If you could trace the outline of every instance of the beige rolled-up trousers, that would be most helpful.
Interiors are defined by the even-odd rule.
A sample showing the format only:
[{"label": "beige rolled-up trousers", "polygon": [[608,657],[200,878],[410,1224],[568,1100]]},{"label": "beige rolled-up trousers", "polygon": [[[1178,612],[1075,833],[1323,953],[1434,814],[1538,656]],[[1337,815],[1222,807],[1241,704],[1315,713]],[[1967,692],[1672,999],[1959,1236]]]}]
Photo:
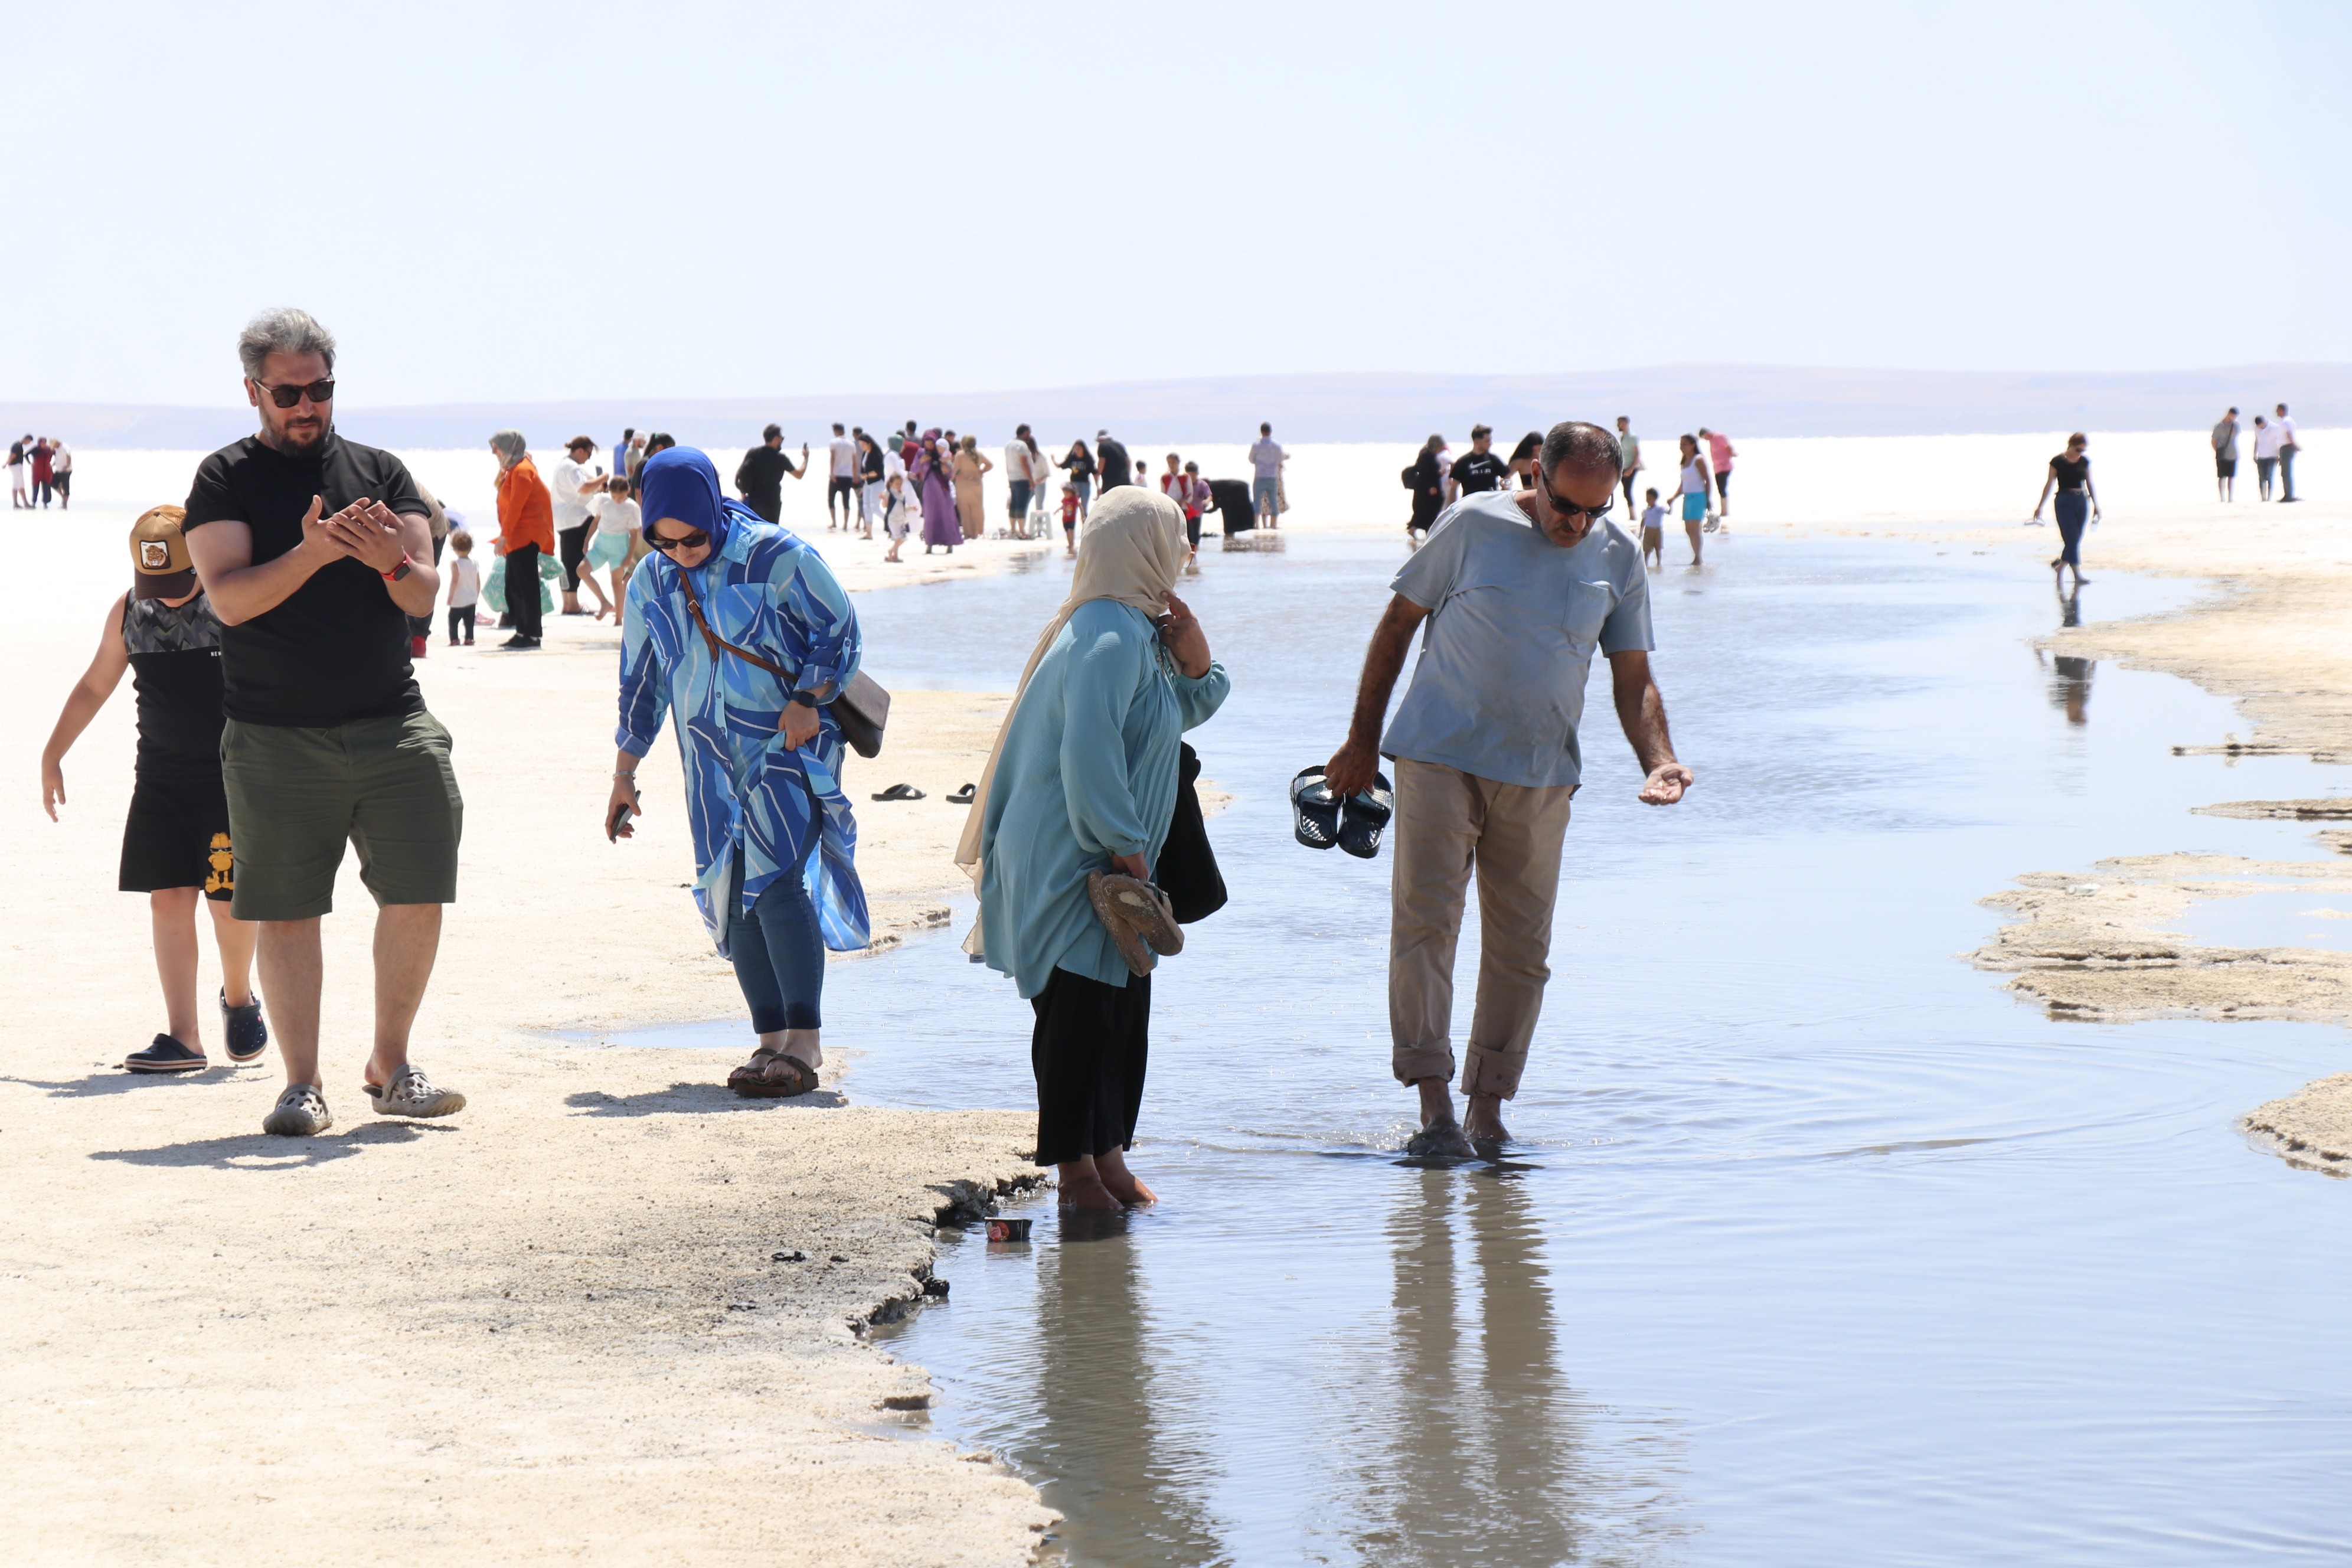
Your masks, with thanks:
[{"label": "beige rolled-up trousers", "polygon": [[1393,1072],[1401,1083],[1435,1077],[1450,1080],[1456,1066],[1450,1038],[1455,959],[1469,876],[1475,868],[1482,927],[1477,988],[1462,1085],[1465,1094],[1515,1096],[1550,973],[1547,959],[1573,785],[1530,787],[1502,784],[1441,764],[1396,758],[1390,1002]]}]

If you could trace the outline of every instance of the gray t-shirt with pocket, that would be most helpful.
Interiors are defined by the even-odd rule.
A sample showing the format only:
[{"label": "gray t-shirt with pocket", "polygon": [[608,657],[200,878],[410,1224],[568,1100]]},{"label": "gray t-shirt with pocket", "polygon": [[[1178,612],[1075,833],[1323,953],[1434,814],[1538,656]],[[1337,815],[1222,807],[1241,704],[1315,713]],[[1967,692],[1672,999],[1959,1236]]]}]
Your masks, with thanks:
[{"label": "gray t-shirt with pocket", "polygon": [[1649,651],[1654,646],[1644,567],[1637,546],[1614,522],[1601,521],[1574,547],[1557,546],[1530,522],[1507,490],[1469,495],[1440,515],[1425,542],[1391,581],[1392,591],[1431,612],[1412,680],[1382,742],[1383,755],[1445,765],[1503,784],[1532,787],[1575,785],[1581,780],[1578,732],[1592,652]]}]

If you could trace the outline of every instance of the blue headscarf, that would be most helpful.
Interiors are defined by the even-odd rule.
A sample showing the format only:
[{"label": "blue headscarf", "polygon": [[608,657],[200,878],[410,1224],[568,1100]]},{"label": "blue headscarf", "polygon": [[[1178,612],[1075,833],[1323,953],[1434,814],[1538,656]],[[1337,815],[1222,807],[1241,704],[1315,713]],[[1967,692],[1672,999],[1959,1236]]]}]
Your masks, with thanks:
[{"label": "blue headscarf", "polygon": [[667,517],[709,533],[714,552],[724,546],[735,519],[758,525],[762,520],[748,507],[723,495],[717,471],[705,452],[677,446],[657,453],[643,465],[639,479],[642,527],[650,542],[653,523]]}]

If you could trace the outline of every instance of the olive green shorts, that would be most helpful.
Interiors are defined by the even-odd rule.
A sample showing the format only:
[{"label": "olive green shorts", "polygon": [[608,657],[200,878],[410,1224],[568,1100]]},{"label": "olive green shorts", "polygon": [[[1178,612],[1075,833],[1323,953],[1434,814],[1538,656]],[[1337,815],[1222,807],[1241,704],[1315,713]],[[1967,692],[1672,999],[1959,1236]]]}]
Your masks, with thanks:
[{"label": "olive green shorts", "polygon": [[427,711],[353,721],[325,729],[226,722],[220,753],[238,871],[231,911],[243,921],[303,921],[329,913],[346,841],[357,850],[362,880],[379,905],[454,902],[463,805],[452,766],[450,732]]}]

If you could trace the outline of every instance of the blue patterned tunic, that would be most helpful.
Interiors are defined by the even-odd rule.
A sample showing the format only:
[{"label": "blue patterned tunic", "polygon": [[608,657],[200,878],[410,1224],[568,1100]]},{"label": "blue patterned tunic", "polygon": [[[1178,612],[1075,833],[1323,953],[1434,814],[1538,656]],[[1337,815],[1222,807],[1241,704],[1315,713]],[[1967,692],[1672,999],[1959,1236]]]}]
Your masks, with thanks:
[{"label": "blue patterned tunic", "polygon": [[839,781],[845,743],[835,717],[822,706],[819,734],[805,747],[787,748],[779,729],[791,689],[841,689],[859,668],[861,643],[856,616],[843,589],[815,550],[782,527],[756,521],[731,509],[726,539],[691,576],[714,634],[795,674],[792,684],[722,649],[719,665],[688,613],[676,563],[658,553],[646,557],[631,577],[625,598],[616,744],[639,757],[649,752],[667,711],[675,713],[698,868],[693,898],[721,953],[727,953],[725,893],[739,843],[746,864],[740,899],[744,911],[802,855],[814,832],[819,851],[809,857],[806,875],[826,946],[838,952],[863,949],[870,942],[867,903],[854,865],[856,826]]}]

